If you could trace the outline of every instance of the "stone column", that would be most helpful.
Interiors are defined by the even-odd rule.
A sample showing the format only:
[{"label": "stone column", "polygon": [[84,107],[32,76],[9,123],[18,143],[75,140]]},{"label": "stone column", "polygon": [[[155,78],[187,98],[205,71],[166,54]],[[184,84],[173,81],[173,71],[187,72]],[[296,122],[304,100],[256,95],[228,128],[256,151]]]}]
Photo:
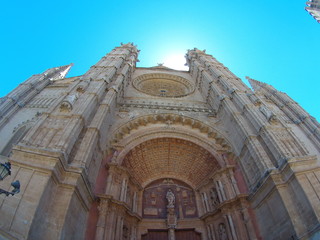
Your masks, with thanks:
[{"label": "stone column", "polygon": [[168,201],[167,210],[167,218],[168,236],[168,240],[175,240],[175,230],[177,223],[177,217],[175,213],[175,207],[174,205],[175,201],[175,197],[173,192],[169,189],[166,195],[167,201]]},{"label": "stone column", "polygon": [[238,240],[237,235],[235,231],[235,230],[232,218],[231,217],[229,214],[226,214],[224,217],[229,226],[229,227],[231,234],[233,240]]},{"label": "stone column", "polygon": [[215,181],[215,185],[217,190],[219,201],[221,204],[224,200],[221,195],[220,187],[219,186],[218,181]]},{"label": "stone column", "polygon": [[113,176],[112,177],[113,173],[110,171],[109,170],[108,175],[106,182],[106,189],[105,191],[106,195],[111,195],[112,180]]},{"label": "stone column", "polygon": [[137,211],[137,205],[136,207],[137,203],[137,192],[134,192],[133,197],[132,207],[132,211],[136,213]]},{"label": "stone column", "polygon": [[240,213],[242,216],[243,220],[249,240],[251,240],[256,239],[256,237],[254,229],[252,222],[252,221],[248,212],[248,210],[249,209],[245,208],[241,210],[240,209]]},{"label": "stone column", "polygon": [[104,239],[112,240],[114,239],[115,225],[114,226],[115,220],[114,222],[115,217],[115,213],[114,210],[110,210],[107,219],[107,221],[105,229],[105,234],[106,238]]},{"label": "stone column", "polygon": [[226,200],[226,195],[225,194],[223,185],[220,180],[217,181],[218,185],[218,191],[220,192],[222,199],[222,201],[221,202]]},{"label": "stone column", "polygon": [[168,240],[175,240],[175,232],[174,228],[170,228],[169,231],[169,235]]},{"label": "stone column", "polygon": [[210,210],[209,203],[208,205],[207,193],[205,192],[202,193],[202,197],[204,204],[204,206],[206,211],[204,212],[209,212]]},{"label": "stone column", "polygon": [[103,240],[105,239],[104,236],[106,221],[106,215],[108,208],[108,200],[102,199],[98,207],[99,212],[99,216],[97,224],[96,234],[95,236],[95,240]]}]

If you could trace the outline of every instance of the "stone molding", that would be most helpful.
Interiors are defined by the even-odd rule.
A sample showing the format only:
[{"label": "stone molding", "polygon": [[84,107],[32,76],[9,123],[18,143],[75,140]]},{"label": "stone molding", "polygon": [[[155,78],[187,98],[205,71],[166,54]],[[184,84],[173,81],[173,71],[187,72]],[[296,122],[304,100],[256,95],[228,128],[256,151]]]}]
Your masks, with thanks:
[{"label": "stone molding", "polygon": [[[134,79],[132,83],[135,89],[144,93],[147,94],[155,96],[154,93],[152,93],[158,89],[153,89],[153,91],[148,90],[144,87],[145,82],[149,82],[154,83],[153,85],[160,81],[165,81],[164,83],[167,85],[173,84],[171,85],[173,91],[176,88],[180,88],[180,90],[184,90],[185,93],[181,95],[181,94],[173,92],[171,92],[169,96],[166,97],[176,98],[180,98],[188,95],[194,92],[195,88],[193,84],[188,80],[180,76],[175,75],[171,74],[159,73],[148,73],[150,74],[145,74],[141,75]],[[160,96],[161,97],[160,95],[156,95],[156,96]],[[151,85],[153,84],[148,84]]]},{"label": "stone molding", "polygon": [[231,145],[227,142],[226,138],[222,136],[222,134],[212,127],[197,119],[182,115],[166,113],[161,114],[153,114],[137,117],[126,123],[114,130],[112,134],[113,144],[115,144],[123,139],[126,135],[130,134],[132,130],[136,130],[141,127],[145,126],[149,124],[161,123],[165,124],[169,121],[175,125],[180,125],[190,127],[193,129],[198,129],[202,133],[206,134],[209,139],[215,139],[215,142],[223,148],[227,149],[231,149]]}]

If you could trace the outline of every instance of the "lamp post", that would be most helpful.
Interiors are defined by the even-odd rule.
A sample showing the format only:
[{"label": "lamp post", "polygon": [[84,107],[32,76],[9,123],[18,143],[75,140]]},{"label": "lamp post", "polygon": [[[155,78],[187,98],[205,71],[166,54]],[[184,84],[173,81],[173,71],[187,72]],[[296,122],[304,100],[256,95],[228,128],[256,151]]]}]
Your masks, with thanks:
[{"label": "lamp post", "polygon": [[[9,175],[11,175],[11,164],[8,162],[4,163],[0,163],[0,179],[1,181]],[[16,181],[11,183],[11,186],[15,188],[10,192],[2,189],[0,189],[0,194],[6,194],[6,196],[9,196],[11,193],[12,197],[13,195],[20,192],[20,184],[19,180]]]}]

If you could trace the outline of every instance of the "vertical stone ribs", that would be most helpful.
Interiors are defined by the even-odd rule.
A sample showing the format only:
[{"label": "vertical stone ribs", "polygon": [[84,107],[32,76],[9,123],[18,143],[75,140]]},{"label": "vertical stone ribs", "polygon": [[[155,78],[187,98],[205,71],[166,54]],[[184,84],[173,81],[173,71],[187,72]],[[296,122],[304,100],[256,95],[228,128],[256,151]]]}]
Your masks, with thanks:
[{"label": "vertical stone ribs", "polygon": [[[249,177],[250,173],[246,173],[248,179],[256,179],[252,182],[257,182],[257,172],[262,177],[271,169],[279,167],[287,158],[307,155],[308,151],[291,130],[281,121],[277,117],[272,110],[269,109],[269,105],[253,93],[244,83],[225,67],[214,58],[203,51],[196,49],[188,50],[187,60],[190,67],[191,74],[198,79],[197,83],[200,91],[205,98],[209,106],[217,113],[217,117],[222,119],[226,129],[230,132],[231,130],[233,146],[239,156],[242,157],[244,171],[251,172],[244,167],[249,164],[248,161],[257,161],[263,164],[258,167],[255,163],[249,166],[256,166],[254,177]],[[272,92],[266,90],[270,98],[274,98],[273,94],[276,94],[278,101],[284,103],[285,96],[272,89]],[[297,114],[303,118],[306,116],[305,111],[295,105],[290,101],[291,108],[295,110]],[[263,84],[255,80],[249,79],[255,90],[267,87]],[[248,141],[245,139],[251,139],[259,137],[256,142],[262,141],[260,147],[256,148],[249,147],[252,140]],[[252,149],[244,153],[245,149]]]},{"label": "vertical stone ribs", "polygon": [[23,107],[48,85],[53,81],[64,78],[70,69],[72,64],[54,68],[52,68],[47,70],[41,74],[34,75],[21,84],[6,96],[1,98],[0,105],[0,128],[2,128],[5,124],[17,111],[19,109]]},{"label": "vertical stone ribs", "polygon": [[[40,146],[47,149],[54,149],[62,152],[68,157],[72,150],[81,149],[72,154],[78,162],[85,164],[88,159],[91,159],[94,148],[91,144],[97,144],[103,148],[106,148],[106,133],[110,124],[115,106],[115,101],[123,82],[129,79],[128,75],[131,74],[131,70],[135,63],[138,51],[132,44],[126,44],[116,48],[109,54],[104,57],[77,81],[73,82],[67,89],[65,97],[62,101],[61,105],[57,106],[49,115],[45,117],[37,127],[27,135],[25,143],[28,145]],[[81,148],[74,148],[74,144],[81,144]],[[81,132],[85,131],[82,138],[79,138]],[[68,163],[73,162],[69,158]]]},{"label": "vertical stone ribs", "polygon": [[[201,73],[198,85],[200,91],[206,99],[209,106],[217,113],[217,117],[222,119],[225,129],[228,129],[229,133],[233,137],[229,139],[233,143],[233,147],[238,156],[242,156],[242,166],[247,175],[247,179],[255,179],[250,181],[250,185],[257,181],[268,169],[274,167],[270,159],[264,157],[268,156],[262,147],[256,148],[250,147],[250,143],[247,139],[258,134],[261,127],[267,122],[262,113],[255,107],[256,101],[254,103],[247,93],[253,93],[244,83],[214,58],[197,49],[189,50],[187,56],[187,60],[191,70],[191,74]],[[246,168],[248,161],[252,161],[252,171]],[[249,148],[251,150],[244,154],[244,150]],[[248,176],[254,172],[254,176]],[[259,161],[261,165],[257,164]]]},{"label": "vertical stone ribs", "polygon": [[[101,97],[101,101],[97,104],[93,110],[93,114],[92,119],[85,130],[83,138],[78,141],[79,147],[72,162],[78,166],[84,167],[88,172],[92,172],[91,168],[95,166],[100,166],[101,159],[94,159],[96,164],[91,164],[93,154],[95,151],[104,152],[108,146],[109,127],[113,124],[117,99],[122,97],[125,85],[130,81],[132,72],[136,62],[137,61],[138,51],[132,44],[126,44],[116,48],[109,54],[104,57],[93,67],[85,74],[83,78],[91,77],[94,76],[103,77],[102,79],[92,80],[98,82],[103,83],[103,87],[105,94]],[[93,184],[95,183],[96,174],[91,174],[89,177],[89,181]],[[95,75],[94,69],[99,73]],[[106,72],[102,72],[103,68]]]},{"label": "vertical stone ribs", "polygon": [[272,86],[258,81],[247,77],[251,85],[257,93],[263,96],[269,100],[281,110],[287,118],[293,122],[289,122],[300,126],[300,127],[306,134],[309,138],[315,145],[320,150],[320,124],[312,117],[297,103],[286,94],[277,90]]}]

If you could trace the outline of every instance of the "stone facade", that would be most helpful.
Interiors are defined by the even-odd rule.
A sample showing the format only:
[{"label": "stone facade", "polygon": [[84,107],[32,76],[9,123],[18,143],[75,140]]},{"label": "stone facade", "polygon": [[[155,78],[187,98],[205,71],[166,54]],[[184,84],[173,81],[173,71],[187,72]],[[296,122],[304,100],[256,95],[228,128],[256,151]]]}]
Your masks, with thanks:
[{"label": "stone facade", "polygon": [[179,71],[160,66],[149,68],[137,68],[136,64],[139,51],[133,44],[129,43],[115,48],[82,76],[65,78],[71,65],[50,69],[42,74],[34,75],[5,97],[0,99],[0,147],[1,161],[11,161],[13,174],[0,183],[1,188],[8,189],[11,181],[19,179],[21,183],[21,192],[12,197],[0,196],[0,239],[93,239],[97,240],[196,239],[210,240],[307,239],[320,239],[320,168],[319,164],[320,148],[320,124],[287,95],[264,83],[248,78],[253,90],[248,87],[237,77],[213,57],[198,49],[188,50],[186,57],[190,71]]}]

